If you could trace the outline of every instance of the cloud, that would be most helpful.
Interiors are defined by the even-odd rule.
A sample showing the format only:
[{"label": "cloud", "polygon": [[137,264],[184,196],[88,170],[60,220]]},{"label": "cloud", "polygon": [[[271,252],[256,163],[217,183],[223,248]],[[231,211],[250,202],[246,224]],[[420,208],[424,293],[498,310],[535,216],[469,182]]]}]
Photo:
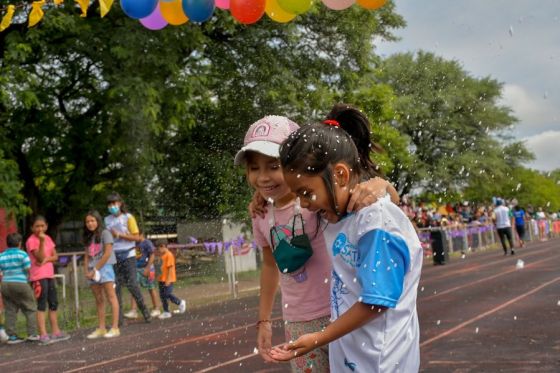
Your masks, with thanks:
[{"label": "cloud", "polygon": [[519,119],[520,123],[516,126],[516,130],[521,136],[525,136],[552,129],[557,128],[559,124],[551,125],[560,121],[560,111],[558,107],[554,105],[549,101],[546,92],[541,95],[527,91],[525,88],[514,84],[505,84],[502,91],[502,99],[500,103],[512,109],[515,116]]},{"label": "cloud", "polygon": [[531,151],[535,154],[536,160],[528,164],[529,167],[539,170],[548,171],[560,168],[560,152],[559,148],[560,140],[560,131],[547,131],[524,139],[527,147]]}]

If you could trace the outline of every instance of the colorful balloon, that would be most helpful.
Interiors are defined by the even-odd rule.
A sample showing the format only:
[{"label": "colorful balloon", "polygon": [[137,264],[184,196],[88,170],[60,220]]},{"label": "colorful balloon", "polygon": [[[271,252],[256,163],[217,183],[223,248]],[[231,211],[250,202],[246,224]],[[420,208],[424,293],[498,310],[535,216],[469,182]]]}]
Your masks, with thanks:
[{"label": "colorful balloon", "polygon": [[140,19],[140,23],[146,28],[150,30],[160,30],[166,27],[168,23],[161,14],[159,3],[158,4],[152,13],[148,16]]},{"label": "colorful balloon", "polygon": [[348,8],[354,4],[356,0],[321,0],[324,5],[329,8],[335,10],[343,10]]},{"label": "colorful balloon", "polygon": [[215,0],[215,3],[216,7],[217,7],[224,10],[230,9],[230,0]]},{"label": "colorful balloon", "polygon": [[215,9],[215,4],[214,0],[182,0],[182,6],[185,13],[188,18],[193,22],[203,22],[209,19],[212,15]]},{"label": "colorful balloon", "polygon": [[144,18],[148,16],[153,12],[157,5],[157,0],[120,0],[121,7],[126,15],[130,17],[135,19],[139,19]]},{"label": "colorful balloon", "polygon": [[169,24],[176,26],[181,25],[187,22],[188,18],[183,11],[182,0],[160,0],[160,8],[162,16]]},{"label": "colorful balloon", "polygon": [[357,0],[357,2],[361,7],[372,10],[377,9],[381,7],[385,4],[387,0]]},{"label": "colorful balloon", "polygon": [[277,0],[266,0],[266,4],[265,11],[268,17],[274,21],[281,23],[285,23],[291,21],[297,15],[287,12],[280,7]]},{"label": "colorful balloon", "polygon": [[241,23],[246,24],[252,24],[256,22],[263,16],[265,9],[265,0],[230,0],[230,11],[233,17]]},{"label": "colorful balloon", "polygon": [[310,9],[314,0],[277,0],[280,7],[285,11],[289,13],[296,14],[300,14],[304,13]]}]

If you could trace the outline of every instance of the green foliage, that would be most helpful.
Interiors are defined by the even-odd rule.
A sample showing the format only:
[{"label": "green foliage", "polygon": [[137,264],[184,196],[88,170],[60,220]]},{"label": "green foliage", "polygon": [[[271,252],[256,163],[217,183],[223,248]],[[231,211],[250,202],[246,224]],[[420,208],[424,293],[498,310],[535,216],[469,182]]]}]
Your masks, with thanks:
[{"label": "green foliage", "polygon": [[12,160],[4,159],[2,150],[0,150],[0,208],[5,209],[9,212],[23,214],[27,212],[24,203],[24,198],[21,192],[23,184],[19,179],[19,174],[16,163]]},{"label": "green foliage", "polygon": [[535,207],[542,207],[546,211],[560,211],[560,184],[550,175],[533,170],[521,167],[515,167],[501,180],[496,180],[485,189],[478,188],[478,185],[471,185],[465,191],[465,197],[470,200],[488,200],[490,196],[500,196],[509,199],[517,199],[521,206],[531,205]]},{"label": "green foliage", "polygon": [[371,41],[376,36],[391,40],[391,30],[405,24],[391,4],[373,13],[356,7],[344,12],[327,11],[320,3],[297,21],[284,25],[265,19],[250,27],[235,22],[228,13],[218,11],[212,20],[201,25],[188,24],[155,32],[144,29],[138,22],[125,16],[117,5],[103,20],[97,14],[98,3],[94,3],[87,19],[80,18],[72,1],[61,7],[48,10],[39,26],[27,30],[26,24],[14,25],[0,35],[0,120],[3,136],[12,140],[5,148],[5,157],[17,163],[27,204],[35,212],[46,214],[52,228],[65,219],[79,218],[91,207],[104,208],[104,195],[112,189],[121,192],[133,210],[169,212],[194,218],[233,213],[244,214],[249,192],[242,171],[234,169],[232,160],[250,123],[266,114],[283,114],[303,123],[323,117],[342,92],[351,92],[376,63]]},{"label": "green foliage", "polygon": [[379,73],[379,79],[393,88],[397,97],[395,104],[396,119],[393,124],[400,131],[409,136],[412,146],[411,150],[414,154],[412,167],[403,169],[397,180],[405,180],[404,191],[420,186],[434,193],[443,195],[458,191],[470,184],[482,185],[504,177],[509,170],[530,156],[520,143],[507,147],[498,140],[497,136],[516,122],[509,109],[498,105],[501,92],[501,84],[490,78],[476,79],[465,72],[457,61],[447,61],[428,52],[420,52],[416,54],[397,54],[384,61]]}]

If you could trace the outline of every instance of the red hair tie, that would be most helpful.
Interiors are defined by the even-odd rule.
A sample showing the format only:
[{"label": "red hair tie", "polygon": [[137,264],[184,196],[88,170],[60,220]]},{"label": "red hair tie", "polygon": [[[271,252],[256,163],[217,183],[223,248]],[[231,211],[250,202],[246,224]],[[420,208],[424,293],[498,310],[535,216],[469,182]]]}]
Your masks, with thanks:
[{"label": "red hair tie", "polygon": [[340,127],[340,123],[336,120],[330,119],[326,119],[328,120],[324,120],[323,123],[328,125],[336,127]]}]

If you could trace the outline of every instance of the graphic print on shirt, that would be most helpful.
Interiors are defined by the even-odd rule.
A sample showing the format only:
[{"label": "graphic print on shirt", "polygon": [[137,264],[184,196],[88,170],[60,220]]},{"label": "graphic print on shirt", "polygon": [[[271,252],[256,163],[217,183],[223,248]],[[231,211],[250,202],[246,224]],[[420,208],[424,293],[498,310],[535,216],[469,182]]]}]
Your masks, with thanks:
[{"label": "graphic print on shirt", "polygon": [[340,310],[339,310],[341,303],[342,299],[342,295],[350,293],[346,288],[342,280],[337,273],[333,270],[331,275],[332,279],[331,302],[331,307],[333,308],[334,314],[331,316],[335,316],[337,319],[340,315]]},{"label": "graphic print on shirt", "polygon": [[358,258],[358,251],[356,247],[352,243],[348,242],[346,235],[343,233],[339,233],[335,240],[333,244],[333,257],[337,257],[339,255],[341,260],[342,260],[347,264],[353,267],[356,265]]}]

